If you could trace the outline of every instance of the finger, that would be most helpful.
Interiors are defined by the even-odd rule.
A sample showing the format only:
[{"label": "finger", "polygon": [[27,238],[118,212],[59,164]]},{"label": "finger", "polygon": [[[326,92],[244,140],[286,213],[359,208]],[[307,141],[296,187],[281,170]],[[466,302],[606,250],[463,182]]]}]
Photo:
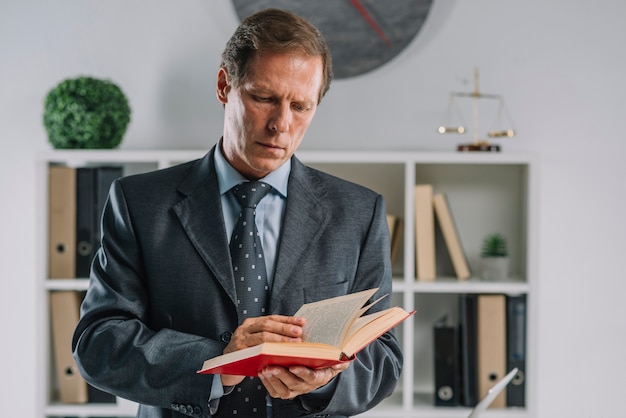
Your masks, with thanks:
[{"label": "finger", "polygon": [[287,384],[284,379],[287,379],[290,374],[287,370],[277,367],[268,367],[259,374],[259,378],[272,398],[288,399],[292,399],[298,395],[309,391],[311,390],[296,390]]},{"label": "finger", "polygon": [[341,364],[327,368],[319,369],[315,370],[300,366],[293,366],[288,369],[294,375],[309,385],[319,387],[323,386],[330,382],[333,378],[347,368],[350,365],[349,364]]},{"label": "finger", "polygon": [[258,345],[264,342],[302,342],[301,336],[303,332],[302,325],[306,322],[304,318],[293,317],[278,315],[272,315],[268,316],[245,319],[242,324],[236,328],[228,344],[223,352],[227,353],[239,350],[245,348]]},{"label": "finger", "polygon": [[262,341],[276,341],[274,342],[286,341],[299,342],[303,333],[301,322],[293,319],[292,317],[276,316],[272,315],[267,317],[251,318],[244,321],[238,330],[241,331],[243,336],[251,336]]},{"label": "finger", "polygon": [[301,337],[303,332],[302,327],[306,321],[304,318],[284,316],[280,315],[270,315],[266,316],[246,319],[241,326],[250,333],[272,333],[293,338]]},{"label": "finger", "polygon": [[339,373],[347,369],[351,364],[350,362],[344,362],[346,363],[340,363],[332,366],[330,367]]}]

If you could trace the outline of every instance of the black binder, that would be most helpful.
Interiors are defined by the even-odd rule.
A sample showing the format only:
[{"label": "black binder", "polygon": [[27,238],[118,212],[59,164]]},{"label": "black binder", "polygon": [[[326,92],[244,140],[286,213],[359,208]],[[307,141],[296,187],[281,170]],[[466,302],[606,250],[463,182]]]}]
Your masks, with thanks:
[{"label": "black binder", "polygon": [[434,402],[436,406],[457,406],[460,402],[460,393],[461,387],[460,374],[460,359],[459,350],[458,331],[457,327],[449,324],[447,314],[435,322],[433,326],[434,356],[434,369],[435,385]]},{"label": "black binder", "polygon": [[519,370],[507,388],[507,406],[525,407],[526,357],[526,295],[516,295],[514,296],[507,296],[507,370],[511,370],[516,366]]},{"label": "black binder", "polygon": [[459,324],[461,363],[461,385],[462,389],[461,400],[461,404],[465,406],[472,407],[476,405],[478,401],[478,383],[477,348],[477,295],[473,294],[466,294],[459,297]]},{"label": "black binder", "polygon": [[76,277],[88,277],[91,263],[94,254],[93,243],[94,239],[93,234],[94,217],[95,213],[93,207],[95,199],[94,197],[95,171],[93,168],[80,167],[76,169],[76,204],[77,208],[76,219]]},{"label": "black binder", "polygon": [[95,185],[96,185],[95,202],[94,233],[95,247],[94,251],[98,249],[100,245],[101,231],[101,216],[108,197],[109,190],[112,183],[123,175],[123,167],[117,166],[105,166],[99,167],[96,172]]},{"label": "black binder", "polygon": [[77,169],[76,192],[77,215],[76,220],[76,277],[89,277],[91,263],[100,244],[100,224],[101,214],[107,198],[109,189],[113,181],[123,175],[122,167],[103,166],[101,167],[82,167]]}]

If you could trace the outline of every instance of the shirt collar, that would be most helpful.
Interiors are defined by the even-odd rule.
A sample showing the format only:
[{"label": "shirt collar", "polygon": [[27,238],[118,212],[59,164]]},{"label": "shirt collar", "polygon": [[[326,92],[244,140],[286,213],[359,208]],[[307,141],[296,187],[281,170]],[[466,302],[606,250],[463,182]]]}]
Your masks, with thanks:
[{"label": "shirt collar", "polygon": [[[217,174],[220,193],[222,195],[229,191],[231,188],[240,183],[248,180],[233,168],[227,161],[223,155],[221,149],[221,144],[222,140],[220,140],[217,146],[214,155],[214,160]],[[260,180],[268,184],[285,198],[287,195],[287,189],[288,181],[291,169],[291,158],[279,167]]]}]

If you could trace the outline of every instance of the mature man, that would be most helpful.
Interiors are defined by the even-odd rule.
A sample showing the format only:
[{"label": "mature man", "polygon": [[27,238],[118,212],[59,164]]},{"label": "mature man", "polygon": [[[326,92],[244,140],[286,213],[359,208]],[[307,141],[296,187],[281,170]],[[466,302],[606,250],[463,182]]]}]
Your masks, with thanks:
[{"label": "mature man", "polygon": [[[103,216],[102,245],[92,265],[91,280],[73,341],[74,354],[83,375],[90,384],[140,404],[138,417],[221,416],[347,416],[370,409],[391,393],[401,372],[402,356],[397,340],[390,331],[361,351],[352,363],[325,369],[267,367],[254,379],[225,375],[208,376],[196,374],[205,359],[269,341],[299,341],[305,319],[291,316],[304,303],[377,287],[376,298],[391,291],[389,240],[383,197],[372,191],[304,166],[294,155],[332,78],[330,53],[319,31],[305,20],[286,11],[270,9],[246,18],[226,45],[216,83],[217,98],[225,106],[223,136],[204,158],[161,171],[122,178],[113,184]],[[247,215],[256,228],[249,241],[254,262],[241,257],[240,230],[245,222],[237,222],[254,194],[261,192],[260,201],[252,203]],[[386,309],[388,302],[380,301],[373,309]],[[249,301],[245,294],[258,291]]]}]

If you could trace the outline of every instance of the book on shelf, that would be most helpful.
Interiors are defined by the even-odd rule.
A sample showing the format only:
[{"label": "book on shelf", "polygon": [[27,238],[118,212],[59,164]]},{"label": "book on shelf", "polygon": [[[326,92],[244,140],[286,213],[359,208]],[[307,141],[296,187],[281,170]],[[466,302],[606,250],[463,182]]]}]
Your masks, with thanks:
[{"label": "book on shelf", "polygon": [[406,311],[399,307],[393,307],[380,311],[365,315],[366,311],[383,298],[378,299],[370,304],[364,305],[379,290],[376,288],[305,304],[293,315],[306,318],[306,323],[303,327],[303,342],[269,342],[212,358],[205,361],[198,373],[205,374],[225,374],[255,376],[265,367],[273,365],[286,367],[300,365],[316,369],[352,361],[360,351],[379,337],[415,313]]},{"label": "book on shelf", "polygon": [[470,270],[466,255],[461,244],[460,238],[451,212],[449,203],[446,195],[442,193],[438,193],[433,196],[433,204],[437,222],[439,226],[455,272],[456,276],[459,280],[465,280],[470,278]]},{"label": "book on shelf", "polygon": [[433,205],[433,187],[429,184],[419,184],[415,186],[415,248],[416,276],[418,281],[431,281],[435,280],[436,274],[435,242],[435,225]]},{"label": "book on shelf", "polygon": [[391,246],[390,253],[392,262],[396,260],[399,249],[402,237],[403,227],[403,222],[401,217],[391,214],[387,214],[387,223],[389,228],[390,234],[390,242]]}]

